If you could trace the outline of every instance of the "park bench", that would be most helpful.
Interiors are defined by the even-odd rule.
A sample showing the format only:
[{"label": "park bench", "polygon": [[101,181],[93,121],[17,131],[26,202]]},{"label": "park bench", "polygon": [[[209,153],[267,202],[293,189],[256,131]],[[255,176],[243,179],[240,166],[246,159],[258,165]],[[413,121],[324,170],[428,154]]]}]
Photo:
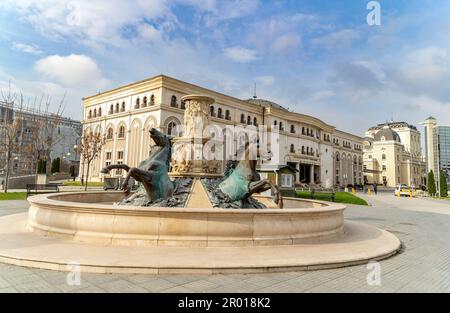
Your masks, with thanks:
[{"label": "park bench", "polygon": [[51,183],[47,184],[28,184],[26,185],[27,193],[27,197],[32,194],[45,193],[59,192],[59,185],[54,183]]}]

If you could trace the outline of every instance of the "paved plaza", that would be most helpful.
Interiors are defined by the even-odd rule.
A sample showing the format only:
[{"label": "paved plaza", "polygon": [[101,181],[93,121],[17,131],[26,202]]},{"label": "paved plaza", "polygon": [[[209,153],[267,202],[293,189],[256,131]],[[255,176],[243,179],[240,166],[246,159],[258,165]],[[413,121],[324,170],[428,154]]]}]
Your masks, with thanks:
[{"label": "paved plaza", "polygon": [[[387,230],[395,234],[403,241],[404,249],[400,254],[380,262],[381,275],[380,285],[368,285],[367,276],[373,269],[363,265],[337,269],[303,272],[234,275],[167,275],[163,276],[119,274],[98,274],[82,273],[80,285],[71,286],[67,284],[67,273],[36,269],[0,264],[0,292],[231,292],[387,292],[450,292],[450,201],[444,200],[397,198],[390,194],[380,194],[376,196],[365,197],[372,205],[368,207],[360,206],[349,206],[345,214],[347,219],[367,223]],[[25,212],[28,206],[27,201],[0,201],[0,216]]]}]

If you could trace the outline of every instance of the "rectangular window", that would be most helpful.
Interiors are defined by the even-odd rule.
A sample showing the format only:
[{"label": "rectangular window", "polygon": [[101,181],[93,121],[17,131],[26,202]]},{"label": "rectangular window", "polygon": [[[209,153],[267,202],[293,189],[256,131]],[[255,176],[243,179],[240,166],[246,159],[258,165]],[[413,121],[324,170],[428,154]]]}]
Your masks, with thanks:
[{"label": "rectangular window", "polygon": [[382,168],[383,171],[386,171],[386,165],[383,165]]},{"label": "rectangular window", "polygon": [[124,155],[124,152],[122,151],[118,151],[118,160],[122,160]]},{"label": "rectangular window", "polygon": [[106,160],[111,160],[112,156],[112,152],[106,152]]},{"label": "rectangular window", "polygon": [[382,154],[382,160],[385,161],[386,159],[386,154]]},{"label": "rectangular window", "polygon": [[281,187],[292,187],[292,175],[290,174],[281,174]]}]

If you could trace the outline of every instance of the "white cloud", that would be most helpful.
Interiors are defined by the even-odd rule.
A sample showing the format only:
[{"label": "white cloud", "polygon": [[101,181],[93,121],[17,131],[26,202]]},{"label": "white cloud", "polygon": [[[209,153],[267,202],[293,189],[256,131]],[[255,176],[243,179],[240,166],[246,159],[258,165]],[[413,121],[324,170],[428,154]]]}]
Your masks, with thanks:
[{"label": "white cloud", "polygon": [[106,86],[109,81],[102,77],[101,71],[93,59],[92,60],[89,56],[72,54],[68,56],[63,56],[55,55],[46,57],[38,61],[35,66],[36,71],[48,78],[62,84],[67,87],[87,86],[100,88]]},{"label": "white cloud", "polygon": [[239,46],[235,46],[228,48],[224,49],[224,55],[231,60],[236,61],[234,62],[246,63],[255,61],[261,58],[258,55],[256,50],[244,48]]},{"label": "white cloud", "polygon": [[345,29],[330,33],[321,37],[316,38],[312,40],[313,44],[324,46],[331,49],[334,48],[341,48],[348,47],[356,40],[360,38],[360,35],[358,31],[351,29]]},{"label": "white cloud", "polygon": [[170,12],[168,5],[166,0],[155,1],[135,0],[126,1],[118,0],[70,0],[63,3],[58,0],[41,0],[37,1],[31,0],[7,0],[7,5],[17,10],[22,19],[29,23],[36,29],[43,34],[53,38],[64,38],[68,37],[82,41],[98,41],[105,44],[121,45],[126,38],[123,35],[124,29],[128,27],[133,27],[137,28],[142,25],[146,24],[145,20],[156,20],[158,19],[171,20],[175,18]]},{"label": "white cloud", "polygon": [[256,82],[260,83],[267,86],[272,85],[275,83],[275,78],[272,76],[259,76],[255,78]]},{"label": "white cloud", "polygon": [[16,51],[18,51],[30,54],[37,55],[42,54],[43,52],[39,47],[35,45],[31,45],[23,43],[14,42],[12,46],[12,48]]},{"label": "white cloud", "polygon": [[273,50],[278,53],[287,53],[291,52],[299,47],[301,40],[300,36],[294,33],[289,33],[282,35],[275,40],[272,47]]}]

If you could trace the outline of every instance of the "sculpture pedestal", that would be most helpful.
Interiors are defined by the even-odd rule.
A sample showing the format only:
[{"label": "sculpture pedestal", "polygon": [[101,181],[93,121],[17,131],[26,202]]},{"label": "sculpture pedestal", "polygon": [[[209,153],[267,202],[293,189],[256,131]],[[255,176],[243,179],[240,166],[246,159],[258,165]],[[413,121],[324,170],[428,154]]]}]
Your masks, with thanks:
[{"label": "sculpture pedestal", "polygon": [[184,133],[183,137],[174,138],[173,140],[171,165],[172,169],[169,175],[173,177],[200,177],[205,178],[222,177],[223,169],[223,165],[222,158],[214,157],[216,153],[215,147],[221,147],[222,142],[213,139],[209,134],[205,134],[205,129],[209,124],[209,118],[210,106],[214,103],[214,99],[209,97],[198,95],[186,95],[182,99],[186,106],[184,117]]}]

